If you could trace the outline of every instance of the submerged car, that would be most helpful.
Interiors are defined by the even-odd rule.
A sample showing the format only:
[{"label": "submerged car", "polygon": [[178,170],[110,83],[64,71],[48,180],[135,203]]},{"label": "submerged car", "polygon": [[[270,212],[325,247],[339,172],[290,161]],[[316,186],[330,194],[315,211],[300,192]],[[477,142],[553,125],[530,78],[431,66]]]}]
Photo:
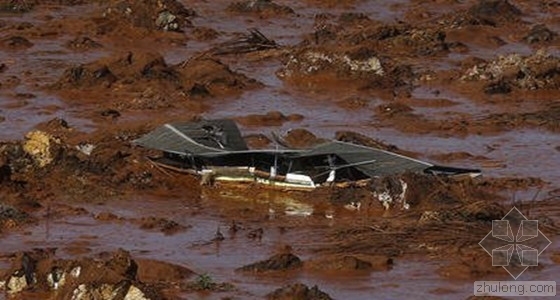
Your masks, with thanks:
[{"label": "submerged car", "polygon": [[200,177],[203,183],[218,181],[229,181],[258,183],[288,189],[299,189],[308,190],[323,186],[346,186],[352,184],[364,184],[375,178],[411,172],[447,176],[460,176],[475,177],[481,174],[480,170],[448,167],[436,165],[388,151],[340,141],[329,141],[308,149],[249,149],[243,138],[239,129],[234,121],[225,119],[166,124],[134,141],[135,144],[143,147],[162,151],[163,155],[151,160],[160,167],[179,172],[192,174]]}]

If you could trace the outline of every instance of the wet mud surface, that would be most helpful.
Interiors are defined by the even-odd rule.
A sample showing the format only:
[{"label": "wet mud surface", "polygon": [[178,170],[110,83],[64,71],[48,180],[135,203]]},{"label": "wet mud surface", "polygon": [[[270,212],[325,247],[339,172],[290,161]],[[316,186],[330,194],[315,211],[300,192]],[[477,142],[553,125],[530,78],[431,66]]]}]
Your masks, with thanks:
[{"label": "wet mud surface", "polygon": [[[492,220],[499,219],[515,205],[531,218],[539,220],[539,228],[553,243],[539,258],[540,265],[526,270],[523,280],[554,280],[560,273],[558,263],[560,223],[560,97],[560,3],[556,1],[489,0],[455,1],[224,1],[35,1],[0,1],[0,291],[0,298],[33,299],[88,299],[95,297],[121,299],[274,299],[469,298],[474,280],[509,280],[509,275],[501,268],[492,267],[491,257],[477,244],[492,229]],[[307,193],[270,190],[257,186],[201,186],[195,178],[171,174],[155,166],[146,157],[157,153],[133,146],[130,142],[165,122],[226,117],[236,119],[252,148],[276,147],[270,133],[275,132],[290,146],[300,149],[332,138],[378,147],[438,164],[480,168],[484,177],[459,181],[408,174],[399,177],[407,182],[406,204],[385,209],[372,195],[371,187],[353,187],[341,190],[323,189]],[[378,183],[390,185],[394,178]]]}]

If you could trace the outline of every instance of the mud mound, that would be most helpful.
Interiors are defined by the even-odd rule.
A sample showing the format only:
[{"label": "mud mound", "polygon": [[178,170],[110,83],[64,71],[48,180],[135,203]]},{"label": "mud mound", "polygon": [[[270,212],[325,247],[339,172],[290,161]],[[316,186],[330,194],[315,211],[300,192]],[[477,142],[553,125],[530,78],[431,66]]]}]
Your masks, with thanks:
[{"label": "mud mound", "polygon": [[221,96],[234,93],[238,93],[262,86],[261,83],[242,74],[233,71],[225,64],[217,59],[202,57],[183,62],[180,66],[180,71],[183,77],[185,87],[191,97],[201,95]]},{"label": "mud mound", "polygon": [[560,121],[557,116],[560,112],[560,102],[552,102],[545,109],[537,110],[532,112],[516,113],[512,113],[492,114],[479,121],[481,125],[498,127],[504,130],[523,127],[545,128],[552,131],[556,132],[560,131]]},{"label": "mud mound", "polygon": [[560,86],[560,58],[550,55],[544,50],[540,50],[530,56],[522,56],[518,54],[512,54],[505,56],[500,56],[496,60],[480,63],[470,67],[463,73],[461,79],[465,81],[482,81],[487,82],[485,92],[490,94],[503,93],[509,93],[513,87],[525,90],[548,89],[558,89]]},{"label": "mud mound", "polygon": [[493,26],[501,22],[509,22],[518,20],[522,13],[521,11],[507,0],[479,0],[479,2],[467,10],[469,15],[471,24],[489,25]]},{"label": "mud mound", "polygon": [[233,2],[227,7],[227,11],[235,13],[246,13],[257,14],[262,17],[271,17],[278,16],[295,14],[294,10],[287,6],[278,4],[270,0],[247,0],[249,1]]},{"label": "mud mound", "polygon": [[171,235],[185,230],[189,227],[177,223],[177,222],[163,218],[150,217],[146,217],[141,219],[135,222],[139,223],[141,229],[150,230],[157,230],[162,232],[167,235]]},{"label": "mud mound", "polygon": [[385,271],[391,269],[393,264],[393,259],[386,256],[372,256],[358,257],[350,255],[345,255],[343,256],[339,256],[320,258],[305,262],[305,267],[315,271],[332,271],[336,272],[345,271]]},{"label": "mud mound", "polygon": [[239,93],[247,89],[259,87],[260,83],[241,74],[232,71],[228,66],[217,60],[211,58],[199,57],[174,66],[168,65],[159,53],[130,53],[115,59],[103,59],[96,62],[69,68],[52,88],[58,91],[79,93],[84,91],[84,89],[106,91],[111,88],[113,92],[123,93],[124,98],[119,102],[105,104],[110,107],[120,109],[153,109],[174,107],[191,99],[199,99],[207,97],[228,95],[234,93]]},{"label": "mud mound", "polygon": [[83,37],[78,37],[66,43],[66,47],[78,51],[84,51],[92,49],[102,48],[103,47],[101,44],[86,36],[81,36]]},{"label": "mud mound", "polygon": [[290,253],[282,253],[273,256],[268,259],[244,266],[236,270],[238,271],[249,272],[256,272],[277,271],[295,269],[302,267],[303,263],[298,257]]},{"label": "mud mound", "polygon": [[366,146],[374,148],[377,148],[409,156],[413,157],[418,156],[412,152],[405,151],[398,148],[397,146],[385,143],[385,142],[378,140],[372,138],[362,134],[350,131],[338,131],[335,135],[335,139],[339,141],[357,144]]},{"label": "mud mound", "polygon": [[76,66],[66,70],[55,86],[58,89],[91,87],[100,85],[109,87],[118,80],[131,82],[143,79],[160,79],[170,81],[178,81],[178,76],[165,62],[162,56],[158,53],[149,53],[129,53],[116,59],[107,59],[85,65]]},{"label": "mud mound", "polygon": [[542,24],[538,24],[534,26],[533,26],[526,36],[522,39],[526,42],[530,44],[550,42],[554,40],[558,37],[558,33],[555,32],[546,27],[546,26]]},{"label": "mud mound", "polygon": [[23,13],[28,12],[34,9],[42,6],[57,5],[61,5],[68,6],[88,4],[94,2],[103,2],[99,0],[7,0],[0,3],[0,12],[19,13]]},{"label": "mud mound", "polygon": [[189,278],[196,274],[191,270],[185,267],[159,261],[148,259],[135,259],[136,263],[138,264],[138,268],[137,277],[139,281],[147,283],[176,283]]},{"label": "mud mound", "polygon": [[12,36],[10,37],[4,38],[0,40],[0,47],[5,49],[12,50],[20,50],[29,48],[33,46],[34,44],[27,39],[23,37],[19,36]]},{"label": "mud mound", "polygon": [[451,14],[446,14],[439,22],[443,24],[454,27],[483,26],[487,26],[496,27],[505,26],[509,23],[514,22],[519,22],[523,14],[521,10],[507,0],[480,0],[467,9],[458,11]]},{"label": "mud mound", "polygon": [[332,299],[329,295],[321,291],[317,286],[313,286],[312,288],[300,283],[295,284],[286,286],[278,289],[271,293],[267,295],[267,299],[272,300],[328,300]]},{"label": "mud mound", "polygon": [[151,30],[180,31],[187,26],[191,26],[190,18],[196,14],[194,10],[186,8],[179,1],[171,0],[166,0],[162,1],[156,0],[127,1],[113,0],[109,6],[105,9],[100,23],[98,29],[98,33],[104,34],[130,25]]},{"label": "mud mound", "polygon": [[371,20],[366,15],[359,13],[344,13],[337,17],[327,14],[320,14],[315,17],[315,30],[313,34],[307,37],[301,46],[320,45],[341,46],[358,48],[352,52],[376,51],[385,55],[390,52],[392,57],[430,56],[449,52],[457,45],[445,42],[446,34],[443,29],[418,26],[414,26],[404,23],[389,24]]},{"label": "mud mound", "polygon": [[[38,249],[31,252],[24,252],[15,254],[15,259],[11,268],[5,272],[5,290],[10,295],[22,294],[24,298],[39,294],[56,294],[56,298],[89,299],[160,299],[161,297],[156,289],[138,280],[139,268],[151,268],[160,274],[163,280],[170,278],[174,280],[181,279],[189,274],[188,270],[179,268],[161,267],[166,264],[154,263],[150,261],[144,261],[139,265],[132,259],[127,251],[120,250],[108,255],[104,258],[98,259],[85,258],[77,260],[64,260],[55,258],[55,249]],[[141,275],[145,279],[151,280],[153,277]],[[140,274],[146,274],[143,270]]]},{"label": "mud mound", "polygon": [[322,143],[327,142],[327,140],[319,138],[309,131],[305,129],[301,128],[297,128],[288,131],[282,139],[286,145],[290,148],[299,148],[303,149],[305,148],[309,148]]},{"label": "mud mound", "polygon": [[254,149],[261,149],[265,148],[270,145],[271,142],[272,144],[272,140],[267,136],[263,134],[253,134],[251,135],[247,135],[243,137],[249,148]]},{"label": "mud mound", "polygon": [[302,120],[303,116],[296,114],[292,114],[287,116],[282,113],[278,111],[271,111],[265,114],[253,114],[242,117],[239,117],[234,120],[241,124],[247,126],[255,125],[260,126],[281,126],[283,123],[291,121],[297,121]]}]

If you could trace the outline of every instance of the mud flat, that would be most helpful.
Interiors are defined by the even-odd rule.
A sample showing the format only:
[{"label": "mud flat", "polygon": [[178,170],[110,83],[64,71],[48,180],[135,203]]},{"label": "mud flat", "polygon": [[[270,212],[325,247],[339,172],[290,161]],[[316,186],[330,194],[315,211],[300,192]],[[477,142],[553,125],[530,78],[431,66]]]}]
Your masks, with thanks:
[{"label": "mud flat", "polygon": [[[1,2],[0,8],[0,298],[88,299],[95,297],[134,299],[292,299],[449,298],[469,298],[474,280],[510,279],[504,269],[492,267],[491,259],[477,243],[492,229],[492,220],[499,219],[515,205],[530,218],[539,220],[539,229],[554,242],[535,266],[526,271],[527,280],[551,280],[558,277],[558,237],[560,226],[560,134],[558,89],[560,85],[560,4],[553,1],[510,1],[502,0],[436,1],[306,1],[47,1]],[[133,140],[166,122],[228,117],[238,121],[251,147],[275,147],[269,134],[272,130],[297,149],[333,138],[373,146],[437,163],[483,169],[483,178],[459,181],[409,174],[398,176],[409,184],[406,199],[409,209],[397,204],[387,210],[372,196],[373,186],[302,193],[270,190],[254,185],[233,189],[217,186],[201,186],[195,178],[174,175],[157,168],[146,158],[156,153],[131,145]]]}]

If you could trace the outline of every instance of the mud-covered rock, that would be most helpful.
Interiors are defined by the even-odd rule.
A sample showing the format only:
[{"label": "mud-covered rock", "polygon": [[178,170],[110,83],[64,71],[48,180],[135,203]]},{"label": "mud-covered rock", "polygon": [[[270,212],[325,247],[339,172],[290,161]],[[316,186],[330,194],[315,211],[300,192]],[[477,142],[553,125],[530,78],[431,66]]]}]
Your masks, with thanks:
[{"label": "mud-covered rock", "polygon": [[331,53],[324,51],[308,49],[304,50],[290,56],[288,60],[283,67],[277,74],[281,77],[289,77],[295,75],[308,75],[324,71],[332,71],[336,72],[374,75],[383,76],[385,72],[381,62],[377,57],[373,56],[363,59],[353,59],[348,55],[336,53]]},{"label": "mud-covered rock", "polygon": [[21,292],[26,289],[29,285],[23,272],[17,272],[12,275],[7,281],[6,286],[6,290],[8,294],[16,294]]},{"label": "mud-covered rock", "polygon": [[189,18],[196,15],[195,11],[186,7],[178,1],[174,0],[157,0],[127,1],[113,0],[103,12],[103,16],[107,22],[101,23],[97,33],[104,33],[112,31],[119,27],[126,25],[131,25],[137,27],[145,28],[150,30],[181,31],[184,27],[191,26],[191,22]]},{"label": "mud-covered rock", "polygon": [[26,140],[23,144],[23,149],[34,161],[38,167],[42,168],[50,164],[59,154],[61,149],[59,140],[46,133],[42,131],[32,131],[26,134]]},{"label": "mud-covered rock", "polygon": [[507,84],[524,90],[547,89],[552,89],[560,87],[560,58],[550,55],[546,51],[541,49],[534,54],[529,56],[524,56],[517,54],[512,54],[505,56],[500,56],[496,59],[492,61],[476,64],[465,71],[461,79],[467,81],[486,81],[490,83],[486,88],[489,93],[502,92],[508,92]]},{"label": "mud-covered rock", "polygon": [[274,271],[287,270],[294,269],[302,267],[303,263],[296,255],[289,253],[281,253],[271,257],[268,259],[251,264],[242,267],[236,270],[247,272],[257,272]]},{"label": "mud-covered rock", "polygon": [[[161,299],[158,291],[137,280],[138,264],[131,258],[129,253],[121,249],[113,253],[109,253],[106,258],[97,259],[85,258],[74,260],[57,259],[53,249],[36,249],[31,252],[17,253],[14,264],[8,272],[12,274],[5,283],[5,288],[8,293],[15,295],[27,289],[33,288],[34,291],[39,291],[43,294],[50,293],[58,298],[69,299],[113,299],[117,300],[132,299]],[[141,267],[148,268],[152,267],[155,272],[161,271],[157,263],[149,263],[143,262]],[[152,277],[142,276],[149,282],[166,282],[163,280],[158,281]],[[161,279],[169,278],[167,272],[160,272]],[[165,269],[172,272],[171,268]],[[149,270],[143,270],[143,274]]]},{"label": "mud-covered rock", "polygon": [[297,283],[292,285],[288,285],[278,289],[267,295],[267,299],[272,300],[328,300],[332,299],[328,294],[320,290],[316,285],[311,288],[301,283]]},{"label": "mud-covered rock", "polygon": [[548,42],[553,40],[557,38],[558,34],[555,32],[546,27],[546,26],[542,24],[538,24],[534,26],[533,26],[529,32],[523,39],[526,42],[530,44]]}]

